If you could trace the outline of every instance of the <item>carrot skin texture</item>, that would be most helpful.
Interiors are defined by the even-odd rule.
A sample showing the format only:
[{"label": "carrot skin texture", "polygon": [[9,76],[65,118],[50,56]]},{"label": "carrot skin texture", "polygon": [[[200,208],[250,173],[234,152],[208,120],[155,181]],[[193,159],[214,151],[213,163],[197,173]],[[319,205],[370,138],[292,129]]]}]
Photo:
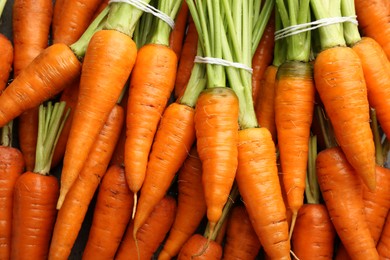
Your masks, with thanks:
[{"label": "carrot skin texture", "polygon": [[185,34],[186,30],[189,11],[189,9],[186,1],[182,1],[180,9],[176,16],[175,22],[175,26],[171,32],[169,40],[169,45],[172,50],[176,53],[178,59],[179,59],[183,45],[183,41]]},{"label": "carrot skin texture", "polygon": [[96,204],[94,211],[92,224],[86,246],[83,254],[82,259],[114,259],[117,250],[120,244],[122,237],[131,218],[131,214],[133,205],[133,195],[129,189],[125,177],[125,172],[123,167],[118,165],[111,165],[104,176],[100,186]]},{"label": "carrot skin texture", "polygon": [[216,87],[202,91],[198,98],[195,109],[195,124],[198,154],[202,162],[203,174],[202,180],[207,208],[207,218],[211,225],[216,224],[222,214],[222,210],[227,200],[235,178],[238,161],[237,158],[238,152],[237,148],[238,136],[238,99],[232,89]]},{"label": "carrot skin texture", "polygon": [[236,178],[239,190],[256,233],[267,255],[273,259],[290,259],[290,252],[289,229],[286,217],[286,207],[284,203],[278,177],[278,172],[276,164],[276,158],[275,147],[270,132],[265,128],[254,128],[239,131],[238,158],[238,166]]},{"label": "carrot skin texture", "polygon": [[81,36],[87,28],[93,16],[101,1],[102,0],[68,0],[66,1],[61,1],[60,5],[54,8],[54,12],[55,16],[52,30],[53,38],[53,43],[62,43],[70,45],[77,41]]},{"label": "carrot skin texture", "polygon": [[223,248],[223,260],[236,259],[248,260],[255,259],[259,252],[261,245],[259,240],[255,232],[251,223],[247,212],[245,206],[241,205],[235,207],[232,209],[227,223],[226,240],[225,244]]},{"label": "carrot skin texture", "polygon": [[22,154],[19,149],[4,146],[0,146],[0,217],[0,259],[10,259],[11,246],[12,222],[13,209],[14,187],[17,180],[22,173],[24,169],[24,160]]},{"label": "carrot skin texture", "polygon": [[377,246],[377,250],[379,254],[380,259],[389,259],[390,257],[390,217],[389,213],[386,218],[386,221],[383,227],[383,229],[379,240]]},{"label": "carrot skin texture", "polygon": [[14,57],[13,50],[14,48],[11,42],[5,35],[1,34],[0,35],[0,53],[2,53],[2,58],[0,64],[0,95],[7,85],[8,79],[13,67],[12,66],[13,61]]},{"label": "carrot skin texture", "polygon": [[[137,238],[140,255],[140,260],[150,260],[164,239],[169,230],[172,225],[176,212],[176,200],[171,196],[165,196],[156,206],[146,222],[138,231]],[[122,260],[120,259],[129,259],[129,256],[137,257],[137,251],[134,239],[133,238],[133,222],[131,222],[128,227],[122,240],[122,242],[114,259]]]},{"label": "carrot skin texture", "polygon": [[49,250],[50,240],[56,217],[57,212],[56,207],[59,191],[59,184],[56,176],[46,176],[32,172],[24,172],[18,179],[15,185],[14,196],[12,231],[12,238],[11,259],[47,259]]},{"label": "carrot skin texture", "polygon": [[138,50],[137,59],[131,77],[127,110],[126,127],[125,160],[126,178],[131,191],[135,193],[139,191],[144,181],[149,154],[152,146],[153,140],[159,124],[162,114],[165,109],[174,87],[177,65],[177,58],[175,53],[168,47],[162,45],[152,44],[146,44]]},{"label": "carrot skin texture", "polygon": [[114,107],[129,76],[134,65],[137,54],[136,46],[134,42],[131,38],[124,34],[114,30],[102,30],[95,33],[90,42],[83,62],[83,66],[80,80],[78,104],[75,109],[65,153],[61,178],[61,184],[60,195],[57,208],[60,208],[67,192],[77,177],[84,164],[90,150],[95,140],[103,126],[109,114]]},{"label": "carrot skin texture", "polygon": [[178,256],[177,260],[189,260],[193,259],[202,260],[220,260],[222,257],[222,246],[214,241],[211,240],[206,250],[200,255],[194,258],[191,256],[200,254],[203,250],[208,241],[208,239],[203,236],[199,234],[194,234],[183,246]]},{"label": "carrot skin texture", "polygon": [[76,78],[80,75],[81,68],[81,64],[69,47],[63,44],[56,44],[48,47],[23,70],[12,82],[0,96],[0,127],[2,127],[25,111],[37,106],[44,101],[52,97],[60,92]]},{"label": "carrot skin texture", "polygon": [[256,107],[260,92],[262,92],[261,81],[265,72],[272,62],[274,45],[275,41],[274,40],[275,25],[274,16],[271,16],[270,20],[269,20],[261,39],[255,52],[252,59],[252,67],[253,71],[252,76],[252,97],[254,102],[254,106]]},{"label": "carrot skin texture", "polygon": [[375,190],[375,151],[372,133],[369,122],[369,108],[366,85],[360,60],[358,56],[351,48],[345,47],[335,47],[322,51],[317,57],[314,64],[314,71],[315,85],[321,99],[325,107],[326,112],[333,126],[336,139],[349,162],[366,184],[371,190]]},{"label": "carrot skin texture", "polygon": [[362,189],[362,184],[355,171],[348,162],[340,147],[329,148],[318,153],[316,164],[318,181],[322,195],[329,213],[331,219],[336,231],[347,251],[349,255],[354,257],[354,259],[379,259],[378,253],[375,247],[375,243],[370,233],[363,208]]},{"label": "carrot skin texture", "polygon": [[178,199],[176,216],[172,226],[169,232],[168,238],[164,241],[164,246],[158,257],[159,260],[168,260],[178,255],[182,246],[195,232],[206,213],[206,206],[202,182],[202,165],[197,152],[196,146],[193,146],[178,174]]},{"label": "carrot skin texture", "polygon": [[334,244],[336,232],[329,216],[326,206],[322,204],[304,204],[299,210],[294,230],[292,236],[292,250],[297,257],[302,260],[309,259],[327,259],[332,260],[334,248]]},{"label": "carrot skin texture", "polygon": [[198,34],[194,22],[190,16],[189,22],[188,29],[183,45],[179,61],[177,70],[174,90],[174,94],[177,99],[183,95],[191,75],[191,72],[194,65],[194,59],[197,53],[198,39]]},{"label": "carrot skin texture", "polygon": [[269,65],[266,69],[260,81],[259,92],[257,97],[257,101],[255,107],[255,111],[257,120],[260,126],[266,128],[270,131],[273,140],[276,144],[277,136],[276,126],[275,119],[275,86],[276,76],[278,69],[275,65]]},{"label": "carrot skin texture", "polygon": [[119,136],[120,131],[124,122],[124,112],[123,108],[117,105],[112,110],[107,120],[93,146],[86,162],[80,174],[69,191],[65,200],[60,210],[59,209],[53,232],[52,241],[50,246],[49,259],[67,259],[76,240],[91,201],[100,182],[107,170],[108,165]]},{"label": "carrot skin texture", "polygon": [[390,101],[390,62],[381,46],[372,38],[367,37],[363,37],[362,40],[355,44],[352,48],[357,54],[361,61],[367,88],[368,99],[370,106],[374,108],[381,127],[388,137],[390,134],[390,116],[388,112]]},{"label": "carrot skin texture", "polygon": [[390,8],[389,4],[387,0],[354,0],[357,17],[359,23],[359,27],[362,31],[365,36],[371,37],[377,41],[381,45],[384,50],[386,54],[388,59],[390,60],[390,18],[389,14],[390,12]]}]

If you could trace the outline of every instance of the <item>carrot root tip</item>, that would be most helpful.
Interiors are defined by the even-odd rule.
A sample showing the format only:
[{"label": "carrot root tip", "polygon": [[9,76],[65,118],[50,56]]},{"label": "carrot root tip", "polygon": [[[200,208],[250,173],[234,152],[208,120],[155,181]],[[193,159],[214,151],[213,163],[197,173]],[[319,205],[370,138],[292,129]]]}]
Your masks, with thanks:
[{"label": "carrot root tip", "polygon": [[134,199],[133,197],[134,202],[133,205],[132,217],[133,221],[135,216],[136,211],[138,198],[137,196],[137,192],[134,193]]}]

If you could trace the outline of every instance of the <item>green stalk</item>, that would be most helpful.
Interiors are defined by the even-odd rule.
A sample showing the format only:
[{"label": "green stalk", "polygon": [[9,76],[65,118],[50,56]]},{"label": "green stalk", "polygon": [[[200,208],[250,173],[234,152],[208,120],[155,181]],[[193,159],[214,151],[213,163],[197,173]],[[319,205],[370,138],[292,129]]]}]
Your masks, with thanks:
[{"label": "green stalk", "polygon": [[[334,47],[339,46],[346,46],[346,42],[345,42],[343,34],[338,24],[332,24],[334,25],[323,26],[318,28],[320,36],[321,49],[323,50]],[[321,0],[311,0],[311,5],[314,15],[317,20],[322,19],[328,18],[334,16],[334,14],[327,11],[323,4]]]},{"label": "green stalk", "polygon": [[0,0],[0,19],[1,17],[3,12],[6,4],[7,0]]},{"label": "green stalk", "polygon": [[[278,67],[285,62],[286,58],[287,48],[286,40],[287,39],[284,38],[280,39],[275,42],[274,51],[274,55],[272,64],[276,67]],[[282,23],[282,21],[277,7],[275,10],[275,30],[277,31],[283,28]]]},{"label": "green stalk", "polygon": [[[156,27],[156,18],[153,14],[149,13],[143,13],[141,17],[135,28],[133,40],[134,40],[136,44],[138,49],[150,41],[151,36],[154,32]],[[149,5],[156,6],[156,2],[157,1],[153,0],[149,3],[151,4]]]},{"label": "green stalk", "polygon": [[257,17],[253,17],[254,24],[252,32],[252,49],[251,54],[252,52],[252,58],[256,50],[258,45],[260,41],[265,29],[268,22],[272,13],[272,11],[274,7],[274,0],[266,0],[259,16]]},{"label": "green stalk", "polygon": [[306,182],[305,193],[307,200],[308,203],[313,204],[319,204],[320,200],[320,189],[318,183],[316,172],[316,168],[317,146],[317,138],[316,136],[312,136],[310,137],[309,146],[308,171],[306,178]]},{"label": "green stalk", "polygon": [[378,123],[375,109],[371,108],[370,111],[370,117],[371,121],[370,123],[373,134],[373,138],[375,146],[375,151],[376,163],[381,166],[383,166],[386,160],[383,152],[383,148],[381,142],[379,127]]},{"label": "green stalk", "polygon": [[[348,46],[352,46],[361,40],[361,37],[358,29],[358,25],[350,22],[344,22],[343,24],[343,28],[344,36],[346,43]],[[341,10],[342,16],[355,16],[356,14],[354,2],[353,0],[341,0]]]},{"label": "green stalk", "polygon": [[69,109],[64,116],[65,106],[65,102],[56,102],[53,107],[52,102],[48,102],[47,106],[41,105],[40,104],[39,111],[38,132],[38,136],[36,148],[36,159],[35,163],[34,172],[44,175],[49,175],[51,166],[51,162],[55,147],[65,122],[69,114]]},{"label": "green stalk", "polygon": [[11,147],[12,146],[13,136],[13,120],[11,120],[11,121],[1,128],[0,127],[1,133],[0,145],[3,146]]}]

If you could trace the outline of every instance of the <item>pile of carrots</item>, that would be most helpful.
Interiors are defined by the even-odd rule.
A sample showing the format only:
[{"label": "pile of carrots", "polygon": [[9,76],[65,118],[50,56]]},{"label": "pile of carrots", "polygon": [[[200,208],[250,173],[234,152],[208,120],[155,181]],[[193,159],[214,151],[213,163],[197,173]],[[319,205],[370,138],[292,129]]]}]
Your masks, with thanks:
[{"label": "pile of carrots", "polygon": [[[390,259],[390,170],[387,163],[390,130],[390,0],[239,0],[235,1],[167,0],[110,1],[106,0],[0,0],[0,33],[0,47],[0,259],[318,259]],[[335,17],[341,19],[334,23],[320,24]],[[1,22],[5,15],[10,19],[8,23]]]}]

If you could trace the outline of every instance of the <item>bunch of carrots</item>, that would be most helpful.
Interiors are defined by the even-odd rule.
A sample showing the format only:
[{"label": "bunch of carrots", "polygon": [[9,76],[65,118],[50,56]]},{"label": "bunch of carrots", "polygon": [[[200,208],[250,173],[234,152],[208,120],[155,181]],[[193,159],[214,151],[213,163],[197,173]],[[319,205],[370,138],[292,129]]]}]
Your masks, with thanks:
[{"label": "bunch of carrots", "polygon": [[390,259],[390,170],[387,164],[390,130],[390,2],[386,0],[221,0],[215,1],[193,0],[0,0],[0,259],[319,259]]}]

